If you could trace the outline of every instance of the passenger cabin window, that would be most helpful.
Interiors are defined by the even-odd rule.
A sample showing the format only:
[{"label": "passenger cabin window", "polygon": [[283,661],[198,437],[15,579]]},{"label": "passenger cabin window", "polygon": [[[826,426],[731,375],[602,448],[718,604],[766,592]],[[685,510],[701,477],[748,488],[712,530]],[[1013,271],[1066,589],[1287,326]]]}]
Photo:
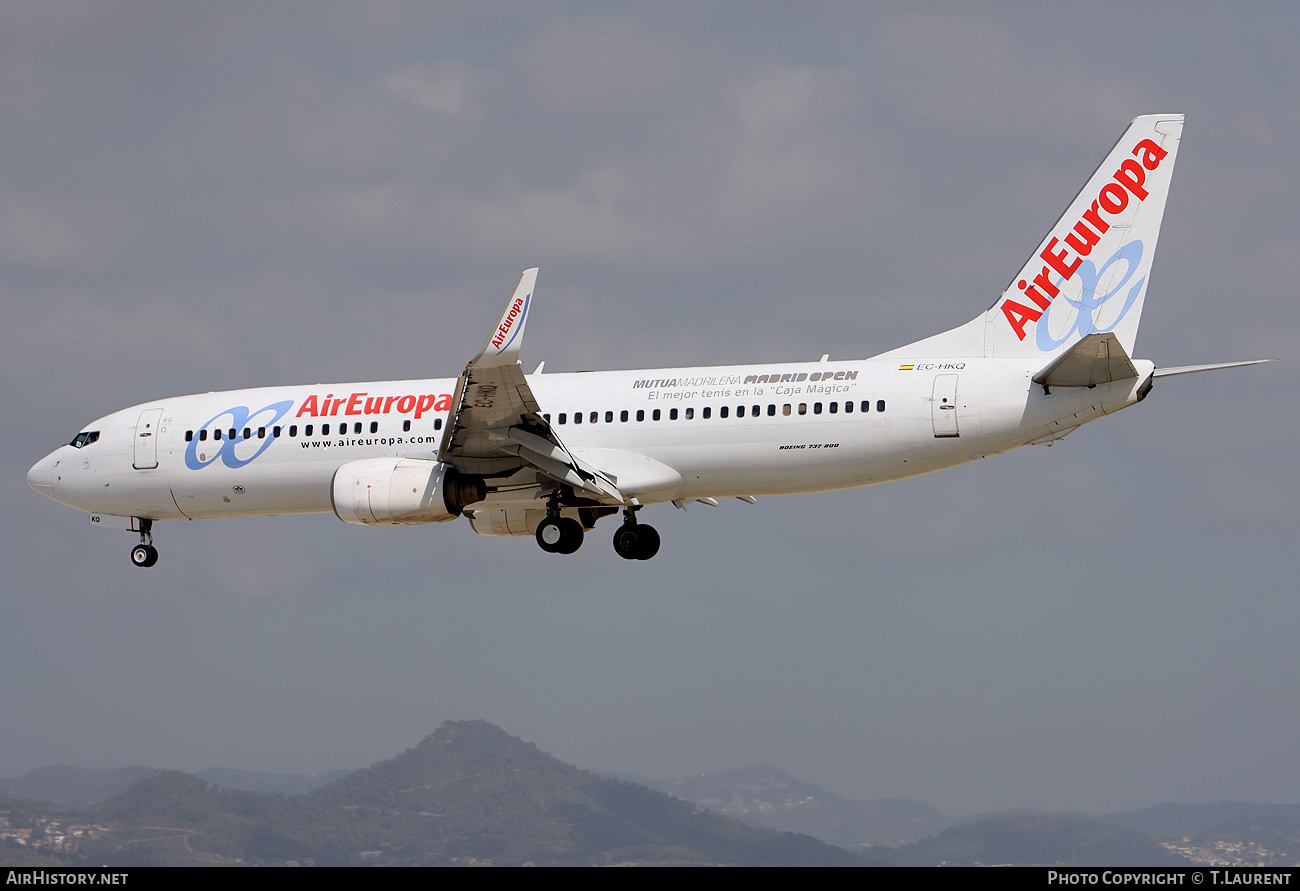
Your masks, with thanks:
[{"label": "passenger cabin window", "polygon": [[442,426],[442,418],[437,418],[434,422],[434,430],[440,430]]},{"label": "passenger cabin window", "polygon": [[297,425],[291,425],[289,428],[289,437],[297,437],[297,429],[298,431]]},{"label": "passenger cabin window", "polygon": [[185,436],[185,441],[188,442],[192,441],[193,437],[193,430],[187,430]]},{"label": "passenger cabin window", "polygon": [[372,434],[377,433],[378,429],[378,422],[372,421],[370,425],[370,433]]},{"label": "passenger cabin window", "polygon": [[411,428],[411,421],[408,419],[403,421],[403,432],[409,432]]},{"label": "passenger cabin window", "polygon": [[876,409],[879,413],[885,411],[885,406],[886,404],[884,400],[878,400],[876,404]]},{"label": "passenger cabin window", "polygon": [[620,422],[627,422],[629,419],[629,412],[626,410],[622,410],[620,413]]}]

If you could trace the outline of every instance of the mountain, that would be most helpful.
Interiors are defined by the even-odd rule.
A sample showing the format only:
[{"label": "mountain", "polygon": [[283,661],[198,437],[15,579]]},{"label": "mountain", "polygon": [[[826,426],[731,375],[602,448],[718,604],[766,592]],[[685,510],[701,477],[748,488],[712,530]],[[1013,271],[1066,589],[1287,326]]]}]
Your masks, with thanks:
[{"label": "mountain", "polygon": [[0,779],[0,795],[34,800],[48,803],[54,810],[75,810],[85,808],[122,790],[135,780],[158,773],[157,769],[139,766],[102,769],[92,769],[58,765],[38,769],[20,777]]},{"label": "mountain", "polygon": [[867,845],[892,845],[921,840],[955,823],[925,803],[901,799],[847,800],[813,784],[801,781],[770,765],[759,764],[689,777],[654,781],[652,787],[705,808],[761,826],[811,835],[829,843],[850,848]]},{"label": "mountain", "polygon": [[864,865],[855,855],[812,838],[749,825],[631,783],[608,779],[563,763],[484,721],[447,722],[412,750],[303,794],[263,793],[217,788],[192,775],[165,770],[137,779],[119,794],[80,813],[53,821],[31,813],[30,803],[15,803],[7,813],[30,822],[49,843],[41,852],[61,855],[68,864],[145,865],[525,865]]},{"label": "mountain", "polygon": [[1220,827],[1225,825],[1240,827],[1256,822],[1267,822],[1273,826],[1279,825],[1275,817],[1300,824],[1300,804],[1260,804],[1248,802],[1222,801],[1213,803],[1181,804],[1166,803],[1137,810],[1101,816],[1097,818],[1113,824],[1132,827],[1153,836],[1192,837],[1210,834],[1218,835]]},{"label": "mountain", "polygon": [[[157,768],[137,766],[103,769],[91,769],[59,765],[39,769],[16,778],[0,778],[0,796],[18,797],[48,803],[54,810],[79,810],[102,801],[123,790],[134,780],[159,773]],[[219,788],[263,792],[306,792],[347,775],[352,771],[341,770],[317,774],[283,774],[222,768],[212,768],[196,775]]]},{"label": "mountain", "polygon": [[1137,830],[1116,826],[1078,814],[1007,814],[984,818],[950,828],[936,836],[917,843],[876,852],[896,865],[919,866],[1032,865],[1184,867],[1191,865],[1190,861],[1170,853]]},{"label": "mountain", "polygon": [[414,749],[310,793],[312,800],[365,812],[419,815],[424,841],[408,840],[404,855],[429,858],[469,857],[506,863],[545,862],[551,863],[662,862],[755,865],[863,865],[856,857],[808,837],[775,832],[695,809],[691,804],[635,784],[605,778],[563,763],[484,721],[448,722]]}]

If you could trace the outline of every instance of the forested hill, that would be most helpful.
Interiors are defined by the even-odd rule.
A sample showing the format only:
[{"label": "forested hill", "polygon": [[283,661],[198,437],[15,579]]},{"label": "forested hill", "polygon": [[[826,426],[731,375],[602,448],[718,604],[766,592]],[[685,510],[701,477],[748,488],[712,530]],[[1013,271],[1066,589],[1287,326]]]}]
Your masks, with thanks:
[{"label": "forested hill", "polygon": [[40,848],[69,864],[145,865],[268,864],[335,865],[604,865],[609,864],[864,865],[859,857],[810,837],[751,826],[635,784],[604,778],[561,762],[485,721],[448,722],[411,750],[304,794],[273,794],[218,789],[189,774],[166,770],[137,780],[111,799],[76,814],[60,814],[58,830],[47,825],[40,833],[63,832],[76,823],[88,828],[66,831],[67,843]]}]

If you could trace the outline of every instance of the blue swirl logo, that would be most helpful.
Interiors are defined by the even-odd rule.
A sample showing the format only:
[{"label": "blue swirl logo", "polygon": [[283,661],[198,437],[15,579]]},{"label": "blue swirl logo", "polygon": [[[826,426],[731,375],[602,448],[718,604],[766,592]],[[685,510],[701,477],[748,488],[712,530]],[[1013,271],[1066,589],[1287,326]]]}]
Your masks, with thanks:
[{"label": "blue swirl logo", "polygon": [[[246,458],[241,458],[236,452],[236,446],[249,441],[241,437],[213,442],[214,451],[202,461],[198,455],[199,439],[196,435],[188,444],[185,453],[185,465],[192,470],[199,470],[220,459],[225,466],[234,469],[245,466],[263,453],[274,441],[274,437],[266,437],[254,452]],[[229,425],[224,422],[219,427],[229,426],[240,432],[245,427],[253,427],[255,419],[258,426],[272,426],[284,416],[293,405],[293,400],[283,400],[253,412],[247,406],[237,406],[224,410],[201,425],[200,430],[205,430],[224,418],[230,417]]]},{"label": "blue swirl logo", "polygon": [[[1107,333],[1114,330],[1132,308],[1141,292],[1146,280],[1145,274],[1129,287],[1122,306],[1113,321],[1106,327],[1097,326],[1096,315],[1105,304],[1121,292],[1140,268],[1144,247],[1140,240],[1134,240],[1123,246],[1097,269],[1090,260],[1084,259],[1076,272],[1082,285],[1079,298],[1070,297],[1063,290],[1036,325],[1036,343],[1041,352],[1049,352],[1092,333]],[[1053,339],[1049,322],[1052,312],[1063,301],[1076,310],[1073,325],[1066,330],[1059,339]],[[1107,292],[1099,293],[1098,289],[1102,278],[1112,266],[1122,261],[1126,264],[1124,275]],[[1059,287],[1065,283],[1063,279],[1054,283]]]}]

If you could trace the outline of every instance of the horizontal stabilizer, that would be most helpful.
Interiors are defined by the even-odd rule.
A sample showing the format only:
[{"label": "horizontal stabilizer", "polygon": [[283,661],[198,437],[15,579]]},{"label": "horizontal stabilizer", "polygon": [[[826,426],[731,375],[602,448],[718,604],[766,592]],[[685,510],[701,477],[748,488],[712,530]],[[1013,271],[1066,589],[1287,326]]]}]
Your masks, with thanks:
[{"label": "horizontal stabilizer", "polygon": [[1161,368],[1157,368],[1154,372],[1154,377],[1164,377],[1237,367],[1249,366],[1276,361],[1272,359],[1258,359],[1244,361]]},{"label": "horizontal stabilizer", "polygon": [[1047,387],[1087,387],[1138,377],[1137,370],[1114,333],[1097,334],[1093,332],[1082,339],[1035,375],[1032,381]]}]

